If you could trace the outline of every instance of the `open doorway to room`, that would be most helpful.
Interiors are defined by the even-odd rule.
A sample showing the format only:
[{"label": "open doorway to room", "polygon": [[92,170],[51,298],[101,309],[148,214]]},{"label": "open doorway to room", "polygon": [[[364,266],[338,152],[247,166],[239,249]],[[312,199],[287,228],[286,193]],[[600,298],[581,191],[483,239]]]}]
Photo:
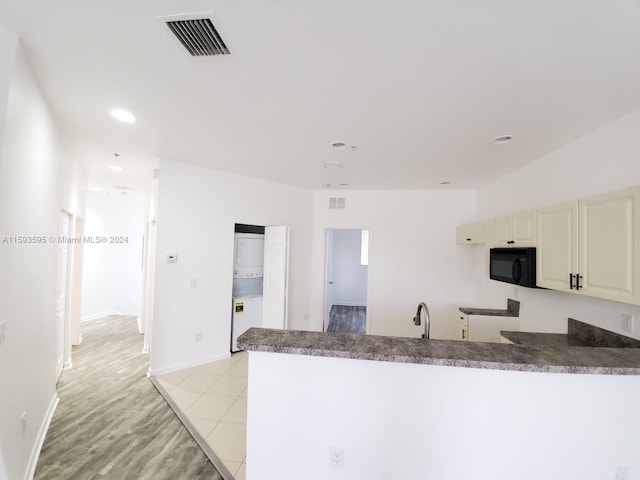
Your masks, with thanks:
[{"label": "open doorway to room", "polygon": [[[105,191],[91,191],[87,193],[83,244],[82,299],[80,307],[81,317],[80,331],[93,330],[92,321],[106,322],[105,327],[112,321],[114,330],[119,330],[120,320],[126,318],[126,322],[136,326],[130,330],[141,333],[138,319],[141,313],[143,278],[143,246],[145,230],[145,211],[146,195],[142,192],[114,187]],[[108,332],[108,327],[100,331]]]},{"label": "open doorway to room", "polygon": [[369,229],[326,229],[325,270],[324,331],[329,332],[354,333],[363,334],[367,333],[367,313],[369,254]]},{"label": "open doorway to room", "polygon": [[234,262],[232,297],[231,352],[238,352],[237,338],[251,327],[287,329],[288,270],[289,226],[262,226],[242,224],[235,224],[234,235]]}]

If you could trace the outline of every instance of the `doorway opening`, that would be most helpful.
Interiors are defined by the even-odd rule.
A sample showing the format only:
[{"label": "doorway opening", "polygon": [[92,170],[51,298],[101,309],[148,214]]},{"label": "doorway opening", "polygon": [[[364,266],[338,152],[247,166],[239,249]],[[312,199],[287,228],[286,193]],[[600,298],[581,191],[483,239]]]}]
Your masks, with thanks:
[{"label": "doorway opening", "polygon": [[288,262],[289,227],[285,226],[261,226],[241,224],[235,224],[234,233],[234,260],[232,298],[231,337],[231,352],[238,352],[237,338],[248,329],[254,327],[287,329]]},{"label": "doorway opening", "polygon": [[368,329],[367,314],[369,263],[369,229],[327,229],[325,243],[326,247],[325,256],[325,283],[324,316],[323,329],[327,332],[332,332],[366,334]]}]

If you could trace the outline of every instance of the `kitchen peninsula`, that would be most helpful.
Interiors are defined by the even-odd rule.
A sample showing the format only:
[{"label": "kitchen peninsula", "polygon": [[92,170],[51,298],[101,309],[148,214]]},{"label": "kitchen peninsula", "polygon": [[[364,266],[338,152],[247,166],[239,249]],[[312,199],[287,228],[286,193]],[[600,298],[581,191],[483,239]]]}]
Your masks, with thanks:
[{"label": "kitchen peninsula", "polygon": [[[637,400],[640,396],[640,349],[533,345],[518,345],[259,329],[251,329],[239,339],[239,344],[249,352],[249,378],[247,452],[247,475],[254,480],[267,479],[276,470],[280,479],[436,478],[440,480],[479,479],[550,479],[579,478],[583,480],[614,478],[618,468],[629,468],[629,472],[640,472],[640,416],[637,412]],[[330,465],[330,456],[342,458],[342,466]]]}]

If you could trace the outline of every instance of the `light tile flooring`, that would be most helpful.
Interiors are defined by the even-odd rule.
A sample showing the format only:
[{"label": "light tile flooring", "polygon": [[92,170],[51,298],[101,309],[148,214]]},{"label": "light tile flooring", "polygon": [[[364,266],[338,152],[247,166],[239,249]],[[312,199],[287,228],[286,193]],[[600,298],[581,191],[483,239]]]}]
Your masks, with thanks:
[{"label": "light tile flooring", "polygon": [[158,376],[157,379],[178,406],[237,480],[246,480],[246,424],[248,352],[239,352],[232,355],[231,358],[180,371]]}]

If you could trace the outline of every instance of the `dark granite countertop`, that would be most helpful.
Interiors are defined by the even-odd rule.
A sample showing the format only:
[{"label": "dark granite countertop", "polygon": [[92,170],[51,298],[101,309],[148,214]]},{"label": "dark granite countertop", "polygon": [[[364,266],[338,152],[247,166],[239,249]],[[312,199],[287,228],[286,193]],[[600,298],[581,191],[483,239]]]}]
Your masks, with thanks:
[{"label": "dark granite countertop", "polygon": [[594,347],[631,348],[640,348],[640,340],[623,335],[592,325],[585,323],[575,319],[568,318],[568,333],[566,334],[511,331],[500,331],[501,335],[515,344],[524,345],[542,345],[562,347],[571,346]]},{"label": "dark granite countertop", "polygon": [[530,332],[512,331],[501,331],[499,334],[515,344],[522,345],[542,345],[558,347],[563,347],[576,346],[581,347],[588,346],[588,344],[578,338],[572,337],[566,334]]},{"label": "dark granite countertop", "polygon": [[640,349],[630,348],[588,347],[544,345],[522,345],[444,340],[426,340],[414,338],[315,332],[252,328],[237,338],[240,348],[253,351],[392,362],[489,369],[542,372],[590,374],[640,375]]},{"label": "dark granite countertop", "polygon": [[520,308],[520,302],[512,299],[507,299],[507,309],[492,309],[486,308],[464,307],[460,307],[459,310],[463,313],[470,315],[497,316],[501,316],[518,317]]}]

